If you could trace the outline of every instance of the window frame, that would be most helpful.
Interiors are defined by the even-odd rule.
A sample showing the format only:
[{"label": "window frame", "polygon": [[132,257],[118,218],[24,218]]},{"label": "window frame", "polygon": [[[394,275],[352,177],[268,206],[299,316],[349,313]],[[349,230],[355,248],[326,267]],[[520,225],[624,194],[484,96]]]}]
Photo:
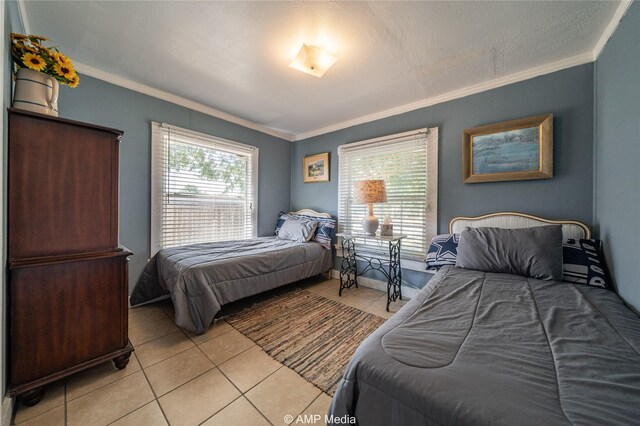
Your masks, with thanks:
[{"label": "window frame", "polygon": [[[215,146],[228,148],[239,153],[251,153],[248,165],[251,169],[251,214],[251,234],[250,238],[257,238],[258,215],[259,154],[259,148],[254,146],[175,126],[165,123],[151,121],[151,148],[150,219],[150,257],[165,247],[160,247],[162,227],[162,208],[164,204],[164,198],[158,194],[166,195],[164,191],[157,189],[158,185],[162,186],[165,179],[167,169],[165,160],[160,155],[160,149],[167,149],[163,146],[167,143],[165,133],[174,132],[182,137],[192,138],[192,145],[207,148]],[[159,148],[159,144],[164,145]]]},{"label": "window frame", "polygon": [[[438,222],[438,127],[419,129],[341,145],[338,148],[339,165],[338,190],[338,226],[339,232],[349,231],[345,225],[345,215],[348,208],[344,206],[348,202],[348,193],[344,194],[346,184],[341,182],[345,173],[342,167],[346,167],[343,159],[345,155],[352,155],[360,149],[371,149],[377,146],[382,149],[388,150],[397,142],[409,141],[414,138],[424,134],[425,142],[426,163],[425,202],[425,222],[423,226],[423,233],[425,241],[422,242],[423,250],[420,254],[408,254],[401,249],[401,259],[405,261],[402,266],[409,263],[414,266],[410,269],[415,269],[414,261],[423,263],[431,238],[437,234]],[[389,253],[386,246],[374,247],[375,242],[359,248],[359,251],[368,254],[384,256]],[[374,209],[376,215],[382,224],[383,215]],[[351,232],[358,232],[353,226],[355,221],[351,225]],[[392,217],[392,224],[399,222]],[[394,233],[399,234],[399,230],[394,229]],[[372,176],[372,178],[379,178],[379,176]]]}]

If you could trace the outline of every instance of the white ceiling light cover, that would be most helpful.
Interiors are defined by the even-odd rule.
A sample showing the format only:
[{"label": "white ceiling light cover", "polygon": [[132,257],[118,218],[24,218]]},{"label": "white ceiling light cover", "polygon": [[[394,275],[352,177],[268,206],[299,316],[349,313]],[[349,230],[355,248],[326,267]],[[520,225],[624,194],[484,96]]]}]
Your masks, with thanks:
[{"label": "white ceiling light cover", "polygon": [[319,47],[303,44],[296,56],[288,66],[292,68],[319,78],[322,77],[337,60],[337,58],[322,50]]}]

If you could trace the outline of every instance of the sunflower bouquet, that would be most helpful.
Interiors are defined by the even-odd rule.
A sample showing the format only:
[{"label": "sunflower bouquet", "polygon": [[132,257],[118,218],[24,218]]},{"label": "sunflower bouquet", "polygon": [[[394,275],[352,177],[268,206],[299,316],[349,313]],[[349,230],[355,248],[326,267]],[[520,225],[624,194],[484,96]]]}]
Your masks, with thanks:
[{"label": "sunflower bouquet", "polygon": [[52,77],[62,84],[68,85],[72,88],[77,87],[80,80],[76,72],[70,59],[58,51],[57,47],[46,47],[41,43],[49,40],[44,37],[33,35],[26,35],[11,33],[11,51],[12,57],[19,68],[24,67],[43,73]]}]

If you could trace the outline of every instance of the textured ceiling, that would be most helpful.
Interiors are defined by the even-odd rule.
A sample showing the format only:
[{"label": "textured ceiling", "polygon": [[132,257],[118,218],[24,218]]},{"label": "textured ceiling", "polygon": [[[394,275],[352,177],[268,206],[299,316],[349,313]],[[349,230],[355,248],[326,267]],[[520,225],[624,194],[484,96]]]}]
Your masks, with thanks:
[{"label": "textured ceiling", "polygon": [[[615,13],[619,2],[242,2],[24,1],[22,5],[31,32],[49,36],[75,61],[110,74],[182,97],[284,133],[298,135],[408,104],[592,51]],[[330,53],[339,57],[338,62],[320,79],[295,71],[287,66],[303,42],[323,47]]]}]

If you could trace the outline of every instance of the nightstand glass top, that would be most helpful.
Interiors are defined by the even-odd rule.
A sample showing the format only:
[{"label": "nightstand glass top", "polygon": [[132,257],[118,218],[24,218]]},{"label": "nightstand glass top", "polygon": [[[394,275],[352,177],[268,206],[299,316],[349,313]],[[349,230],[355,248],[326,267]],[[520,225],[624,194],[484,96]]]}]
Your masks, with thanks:
[{"label": "nightstand glass top", "polygon": [[345,239],[358,238],[381,241],[397,241],[405,238],[408,236],[405,234],[395,234],[392,236],[381,236],[378,234],[374,235],[370,235],[362,233],[339,233],[335,235]]}]

